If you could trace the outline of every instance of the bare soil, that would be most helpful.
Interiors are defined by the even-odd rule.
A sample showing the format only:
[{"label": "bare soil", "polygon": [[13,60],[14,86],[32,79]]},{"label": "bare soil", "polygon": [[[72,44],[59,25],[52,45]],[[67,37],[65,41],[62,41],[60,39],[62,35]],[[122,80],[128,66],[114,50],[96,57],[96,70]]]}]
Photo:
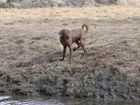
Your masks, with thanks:
[{"label": "bare soil", "polygon": [[[112,98],[135,99],[140,99],[140,12],[140,6],[108,6],[110,7],[76,8],[51,8],[21,9],[0,9],[0,93],[3,94],[13,93],[27,95],[35,95],[39,94],[52,95],[71,96],[76,97],[91,97],[95,98],[99,97],[104,98]],[[70,30],[77,28],[81,28],[83,23],[87,23],[89,27],[89,31],[87,35],[87,39],[85,43],[87,49],[87,53],[86,57],[83,52],[82,48],[78,49],[77,51],[73,52],[73,60],[70,64],[69,59],[69,49],[67,53],[65,60],[61,62],[63,48],[60,42],[58,33],[61,29],[65,28]],[[75,43],[72,47],[76,47]]]}]

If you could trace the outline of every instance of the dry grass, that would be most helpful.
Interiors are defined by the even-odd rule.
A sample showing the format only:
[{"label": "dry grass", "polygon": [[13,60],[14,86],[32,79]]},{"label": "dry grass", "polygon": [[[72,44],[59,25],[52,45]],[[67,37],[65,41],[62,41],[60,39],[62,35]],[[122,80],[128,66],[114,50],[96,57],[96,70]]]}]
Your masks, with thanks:
[{"label": "dry grass", "polygon": [[140,31],[140,6],[109,6],[107,7],[97,7],[87,8],[89,7],[81,8],[51,8],[17,9],[0,9],[0,50],[1,48],[0,57],[0,66],[4,68],[10,65],[18,64],[18,62],[23,62],[30,63],[25,66],[32,66],[37,65],[44,62],[48,65],[54,66],[55,64],[59,66],[65,67],[69,64],[67,58],[62,64],[59,60],[62,56],[62,46],[59,41],[58,31],[64,28],[72,29],[76,28],[80,28],[83,22],[89,23],[90,29],[87,38],[86,44],[88,52],[88,56],[83,58],[82,53],[84,52],[80,49],[73,53],[74,61],[73,67],[85,69],[85,65],[89,70],[93,69],[93,65],[96,63],[100,65],[101,62],[108,63],[105,65],[113,65],[119,68],[122,72],[126,73],[129,71],[139,70],[140,49],[139,47],[140,43],[140,39],[139,35]]},{"label": "dry grass", "polygon": [[[40,87],[43,87],[43,95],[44,93],[44,89],[46,90],[46,94],[51,91],[56,93],[56,94],[60,95],[63,90],[70,95],[79,94],[89,97],[95,96],[95,90],[97,93],[97,98],[100,93],[106,96],[107,94],[112,97],[129,97],[134,95],[139,98],[140,94],[139,90],[140,72],[140,27],[140,6],[110,6],[108,7],[78,8],[48,8],[26,9],[0,9],[0,80],[2,80],[1,86],[5,89],[13,92],[17,90],[20,94],[34,94],[37,92],[37,88],[41,93]],[[62,57],[62,46],[59,40],[58,32],[64,28],[68,29],[81,28],[81,26],[85,21],[89,26],[89,31],[87,34],[87,39],[85,45],[87,49],[87,56],[83,56],[83,51],[81,48],[74,52],[73,53],[73,62],[69,64],[69,51],[67,51],[66,58],[63,62],[59,62]],[[66,85],[64,81],[68,81]],[[106,86],[102,90],[102,86]],[[76,43],[72,46],[75,47]],[[21,91],[18,91],[20,89],[21,87]]]},{"label": "dry grass", "polygon": [[119,20],[126,19],[134,19],[139,17],[140,16],[139,12],[140,8],[140,6],[110,6],[108,7],[95,7],[89,8],[91,7],[79,8],[46,8],[22,9],[0,9],[1,14],[0,15],[2,20],[1,21],[6,23],[7,22],[11,22],[9,23],[16,22],[30,21],[33,22],[39,22],[51,20],[62,20],[79,19],[92,19],[96,20],[109,19],[115,19]]}]

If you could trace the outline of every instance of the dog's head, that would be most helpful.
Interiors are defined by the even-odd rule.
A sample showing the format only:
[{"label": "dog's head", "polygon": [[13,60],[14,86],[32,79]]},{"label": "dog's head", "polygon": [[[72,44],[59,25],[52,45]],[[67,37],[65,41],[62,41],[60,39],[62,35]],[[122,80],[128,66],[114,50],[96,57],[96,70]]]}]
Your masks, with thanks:
[{"label": "dog's head", "polygon": [[59,33],[61,39],[68,39],[69,37],[69,30],[65,29],[62,29]]}]

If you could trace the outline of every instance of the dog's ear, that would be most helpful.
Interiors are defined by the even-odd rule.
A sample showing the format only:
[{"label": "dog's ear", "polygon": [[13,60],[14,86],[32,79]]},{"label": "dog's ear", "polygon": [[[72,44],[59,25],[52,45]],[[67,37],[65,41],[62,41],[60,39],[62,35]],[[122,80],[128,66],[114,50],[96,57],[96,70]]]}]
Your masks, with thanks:
[{"label": "dog's ear", "polygon": [[69,30],[66,30],[65,28],[64,35],[65,33],[65,38],[68,39],[69,39]]},{"label": "dog's ear", "polygon": [[69,30],[65,29],[63,29],[58,33],[62,39],[69,39]]},{"label": "dog's ear", "polygon": [[68,36],[69,34],[69,30],[65,30],[65,32]]}]

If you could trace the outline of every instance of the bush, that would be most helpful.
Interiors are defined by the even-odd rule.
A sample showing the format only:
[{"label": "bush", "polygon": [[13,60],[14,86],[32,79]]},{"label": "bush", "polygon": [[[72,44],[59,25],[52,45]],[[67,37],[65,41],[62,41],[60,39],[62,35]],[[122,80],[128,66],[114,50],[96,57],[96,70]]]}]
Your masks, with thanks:
[{"label": "bush", "polygon": [[14,2],[19,3],[20,3],[24,0],[7,0],[7,2],[4,2],[0,3],[0,8],[9,8],[10,7],[10,3]]},{"label": "bush", "polygon": [[6,3],[1,3],[0,6],[0,8],[8,8],[10,6]]},{"label": "bush", "polygon": [[16,2],[20,3],[24,0],[7,0],[7,3]]}]

